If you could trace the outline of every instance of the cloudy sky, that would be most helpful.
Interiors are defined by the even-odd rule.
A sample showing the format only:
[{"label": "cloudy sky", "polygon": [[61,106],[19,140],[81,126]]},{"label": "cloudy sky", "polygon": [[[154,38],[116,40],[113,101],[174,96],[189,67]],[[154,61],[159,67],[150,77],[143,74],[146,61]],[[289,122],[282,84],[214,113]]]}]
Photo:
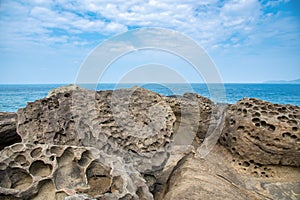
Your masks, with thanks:
[{"label": "cloudy sky", "polygon": [[[224,82],[262,82],[268,80],[290,80],[300,78],[300,1],[296,0],[196,0],[117,0],[111,1],[95,0],[0,0],[0,83],[73,83],[76,79],[78,73],[83,62],[98,45],[112,37],[121,33],[139,28],[155,27],[171,29],[183,34],[197,42],[209,55],[215,64]],[[170,68],[174,67],[179,74],[185,72],[190,66],[171,55],[164,54],[160,57],[171,62],[166,64]],[[136,58],[140,59],[143,55],[147,58],[154,53],[147,54],[138,53],[121,59],[115,63],[112,71],[124,66],[134,66]],[[121,78],[115,78],[113,72],[104,79],[108,82],[115,82]],[[187,75],[186,80],[192,82],[198,82],[197,77]],[[141,60],[139,65],[148,65]],[[153,76],[156,70],[152,70]]]}]

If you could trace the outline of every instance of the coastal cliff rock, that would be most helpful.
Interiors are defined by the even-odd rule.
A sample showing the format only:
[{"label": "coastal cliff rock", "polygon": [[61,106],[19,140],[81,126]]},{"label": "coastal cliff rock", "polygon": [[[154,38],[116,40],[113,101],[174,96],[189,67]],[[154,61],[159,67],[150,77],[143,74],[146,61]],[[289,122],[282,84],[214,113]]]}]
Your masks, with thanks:
[{"label": "coastal cliff rock", "polygon": [[1,151],[4,147],[9,146],[15,143],[21,142],[21,137],[17,134],[16,129],[16,121],[17,117],[16,113],[12,113],[0,112],[0,139],[1,137],[0,144],[0,149]]},{"label": "coastal cliff rock", "polygon": [[[8,136],[18,133],[22,139],[22,143],[14,144],[5,143],[5,148],[0,151],[0,199],[64,199],[68,200],[97,199],[158,199],[290,199],[300,199],[300,142],[300,108],[292,105],[278,105],[255,99],[244,99],[232,105],[218,105],[206,98],[196,94],[187,93],[182,96],[166,97],[138,87],[110,91],[90,91],[71,85],[51,91],[47,97],[30,103],[24,108],[18,110],[17,117],[14,113],[0,115],[0,133]],[[212,149],[206,149],[207,139],[212,135],[217,138]],[[200,153],[199,149],[205,149],[209,152]]]},{"label": "coastal cliff rock", "polygon": [[249,99],[246,98],[228,107],[226,118],[226,124],[223,129],[220,141],[225,146],[234,154],[244,159],[248,163],[257,163],[263,165],[267,165],[271,164],[276,165],[280,164],[281,165],[300,166],[300,109],[298,106],[274,104],[253,98]]},{"label": "coastal cliff rock", "polygon": [[149,191],[145,181],[133,167],[126,166],[120,158],[114,156],[110,156],[92,147],[75,147],[75,146],[31,144],[19,143],[6,148],[1,152],[0,163],[0,191],[1,199],[25,199],[42,200],[46,199],[51,200],[63,199],[68,196],[72,196],[80,193],[84,193],[91,198],[110,199],[153,199],[152,195]]},{"label": "coastal cliff rock", "polygon": [[108,153],[124,157],[126,161],[133,164],[140,172],[151,172],[160,169],[168,158],[170,145],[173,134],[173,124],[175,120],[175,116],[170,107],[161,96],[153,92],[137,87],[112,91],[100,91],[98,92],[85,90],[73,91],[62,93],[57,93],[56,95],[29,103],[27,107],[18,111],[18,125],[17,129],[22,138],[23,143],[55,144],[60,145],[69,145],[95,147]]}]

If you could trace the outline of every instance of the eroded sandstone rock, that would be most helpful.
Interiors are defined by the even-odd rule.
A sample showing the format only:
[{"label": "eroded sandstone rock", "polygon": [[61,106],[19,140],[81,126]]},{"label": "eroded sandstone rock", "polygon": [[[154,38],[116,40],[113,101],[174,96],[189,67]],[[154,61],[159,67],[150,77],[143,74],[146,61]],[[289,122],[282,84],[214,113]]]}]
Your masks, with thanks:
[{"label": "eroded sandstone rock", "polygon": [[268,165],[270,164],[281,165],[300,166],[300,109],[298,106],[273,104],[257,99],[248,98],[239,101],[235,104],[229,106],[226,115],[226,123],[223,129],[220,142],[228,148],[233,153],[247,160],[247,163],[257,163],[261,165]]},{"label": "eroded sandstone rock", "polygon": [[173,133],[173,124],[175,120],[175,116],[170,107],[161,96],[153,92],[137,87],[112,91],[100,91],[96,92],[87,90],[69,91],[36,101],[32,103],[28,103],[27,107],[18,111],[18,133],[21,135],[23,143],[55,144],[64,145],[89,146],[98,148],[109,154],[118,155],[124,158],[128,163],[132,163],[140,172],[148,172],[155,171],[162,168],[169,155],[168,150],[172,141]]},{"label": "eroded sandstone rock", "polygon": [[16,121],[17,117],[16,113],[2,112],[0,112],[0,139],[1,137],[0,144],[0,150],[1,150],[5,147],[15,143],[21,142],[21,137],[17,134],[16,129]]},{"label": "eroded sandstone rock", "polygon": [[69,84],[71,85],[64,86],[57,88],[56,88],[52,90],[48,93],[47,98],[52,97],[50,96],[54,96],[60,93],[64,93],[73,91],[77,91],[84,90],[84,89],[74,84]]},{"label": "eroded sandstone rock", "polygon": [[170,105],[176,117],[176,120],[174,126],[175,137],[174,145],[191,145],[196,135],[201,139],[205,138],[210,125],[215,122],[215,118],[211,115],[218,107],[210,100],[197,94],[191,93],[186,93],[182,96],[165,97],[166,102]]},{"label": "eroded sandstone rock", "polygon": [[[126,165],[121,158],[114,156],[110,156],[92,147],[81,147],[58,145],[44,145],[40,144],[36,145],[31,144],[19,143],[6,148],[1,152],[0,163],[0,196],[12,199],[46,199],[61,200],[70,195],[70,199],[74,199],[77,194],[83,193],[87,196],[103,199],[119,199],[123,198],[138,199],[152,199],[152,196],[140,174],[132,167]],[[81,195],[77,195],[78,199]]]},{"label": "eroded sandstone rock", "polygon": [[165,186],[165,191],[154,198],[156,199],[171,200],[178,200],[185,199],[189,200],[202,199],[214,199],[219,200],[228,199],[238,199],[242,200],[249,199],[300,199],[300,168],[294,167],[274,165],[267,165],[263,166],[252,163],[246,164],[241,160],[237,158],[221,145],[217,144],[207,157],[204,159],[199,158],[199,155],[195,154],[188,155],[181,159],[168,180]]}]

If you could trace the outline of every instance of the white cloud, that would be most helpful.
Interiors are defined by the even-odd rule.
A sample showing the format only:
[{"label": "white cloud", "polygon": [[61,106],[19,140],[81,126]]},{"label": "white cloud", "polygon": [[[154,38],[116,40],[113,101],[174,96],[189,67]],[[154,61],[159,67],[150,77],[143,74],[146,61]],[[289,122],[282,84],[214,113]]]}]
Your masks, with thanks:
[{"label": "white cloud", "polygon": [[[36,0],[28,2],[4,0],[2,4],[1,19],[0,23],[1,31],[1,43],[13,36],[22,40],[26,40],[49,44],[52,43],[87,44],[90,40],[83,35],[88,34],[98,34],[103,37],[108,37],[124,31],[131,27],[157,27],[170,28],[181,32],[191,37],[207,48],[235,47],[249,44],[257,34],[256,31],[263,26],[267,26],[270,21],[265,19],[277,20],[276,15],[262,12],[264,7],[275,6],[288,1],[286,0],[269,1],[265,3],[257,0],[230,0],[226,1],[210,0],[199,1],[189,0],[184,1],[178,0],[166,0],[162,1],[156,0],[117,0],[108,2],[103,0],[87,0],[83,1],[77,0],[72,1],[66,0],[48,1],[50,0]],[[260,34],[261,37],[268,34]]]}]

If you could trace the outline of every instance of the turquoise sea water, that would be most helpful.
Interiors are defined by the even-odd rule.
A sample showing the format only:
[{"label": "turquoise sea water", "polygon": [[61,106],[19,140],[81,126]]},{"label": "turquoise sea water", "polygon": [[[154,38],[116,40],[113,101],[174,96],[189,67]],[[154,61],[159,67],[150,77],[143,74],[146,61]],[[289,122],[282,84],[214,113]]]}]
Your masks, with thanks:
[{"label": "turquoise sea water", "polygon": [[[226,103],[233,103],[245,97],[252,97],[275,103],[284,104],[291,104],[300,106],[300,84],[224,84],[226,96]],[[20,108],[25,107],[27,102],[31,102],[46,96],[50,90],[66,84],[41,84],[29,85],[25,85],[0,85],[0,111],[9,112],[15,112]],[[172,95],[176,94],[181,95],[186,92],[194,92],[209,98],[211,97],[209,90],[206,84],[166,84],[162,85],[158,84],[122,84],[118,85],[114,84],[97,84],[97,90],[104,90],[120,88],[126,88],[138,85],[163,95]],[[93,85],[87,85],[86,88],[94,89]]]}]

